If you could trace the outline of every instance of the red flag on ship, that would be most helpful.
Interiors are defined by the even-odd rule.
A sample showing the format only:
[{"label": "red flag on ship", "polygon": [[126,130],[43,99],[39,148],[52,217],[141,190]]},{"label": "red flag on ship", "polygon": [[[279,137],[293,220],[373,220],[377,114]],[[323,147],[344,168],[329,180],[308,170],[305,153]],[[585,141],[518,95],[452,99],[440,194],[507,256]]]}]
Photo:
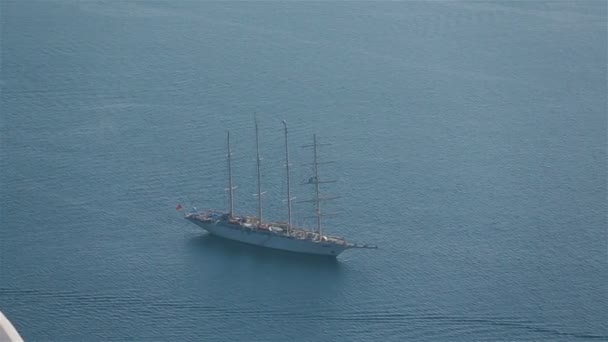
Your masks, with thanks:
[{"label": "red flag on ship", "polygon": [[179,203],[176,207],[176,210],[179,211],[183,209],[183,206],[180,204]]}]

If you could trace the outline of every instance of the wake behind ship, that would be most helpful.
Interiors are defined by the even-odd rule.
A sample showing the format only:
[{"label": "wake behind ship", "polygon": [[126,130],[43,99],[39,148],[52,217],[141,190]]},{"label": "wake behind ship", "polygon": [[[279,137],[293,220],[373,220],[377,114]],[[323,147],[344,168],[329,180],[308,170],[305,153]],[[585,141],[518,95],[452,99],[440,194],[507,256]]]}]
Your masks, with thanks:
[{"label": "wake behind ship", "polygon": [[[290,189],[288,136],[287,123],[283,121],[284,128],[285,146],[288,222],[263,222],[262,217],[262,198],[260,170],[260,160],[258,126],[256,121],[255,125],[256,139],[258,216],[248,216],[236,215],[234,211],[234,188],[232,177],[232,168],[230,138],[230,131],[227,132],[227,146],[229,210],[225,212],[216,210],[196,211],[186,213],[184,217],[212,234],[228,239],[262,247],[270,248],[293,252],[336,257],[345,250],[355,248],[378,248],[374,246],[356,244],[347,241],[342,237],[326,235],[322,231],[321,220],[323,214],[321,210],[321,202],[332,198],[319,196],[319,184],[333,182],[332,180],[325,181],[320,180],[318,176],[317,141],[316,135],[313,135],[313,145],[307,146],[313,148],[313,161],[314,175],[307,183],[315,186],[315,198],[309,201],[314,203],[317,225],[316,229],[307,229],[295,227],[292,223],[292,199]],[[185,209],[179,204],[177,210]]]}]

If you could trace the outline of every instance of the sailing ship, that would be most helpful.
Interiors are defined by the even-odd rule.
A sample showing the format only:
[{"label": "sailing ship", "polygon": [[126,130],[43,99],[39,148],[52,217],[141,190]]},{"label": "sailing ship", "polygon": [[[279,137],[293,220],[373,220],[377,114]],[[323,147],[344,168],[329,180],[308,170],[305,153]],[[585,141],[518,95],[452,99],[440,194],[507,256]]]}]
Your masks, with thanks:
[{"label": "sailing ship", "polygon": [[[378,248],[365,244],[360,244],[349,242],[343,237],[327,235],[323,232],[321,202],[332,198],[320,196],[320,184],[331,182],[320,180],[318,176],[319,163],[318,158],[318,146],[316,134],[313,135],[313,144],[305,147],[311,147],[313,151],[313,170],[314,174],[307,183],[315,186],[315,197],[309,202],[313,202],[316,215],[316,229],[307,229],[298,227],[293,224],[291,188],[287,122],[283,120],[284,132],[286,177],[287,189],[287,222],[264,221],[262,214],[262,196],[260,168],[260,156],[258,126],[256,119],[255,123],[257,172],[257,189],[258,211],[257,216],[250,216],[236,215],[234,207],[234,192],[235,188],[232,175],[232,154],[230,142],[230,131],[227,131],[227,152],[229,207],[227,211],[210,210],[186,212],[183,216],[191,222],[201,227],[213,235],[253,245],[269,248],[293,252],[336,257],[345,250],[357,248]],[[181,203],[176,209],[183,210]]]}]

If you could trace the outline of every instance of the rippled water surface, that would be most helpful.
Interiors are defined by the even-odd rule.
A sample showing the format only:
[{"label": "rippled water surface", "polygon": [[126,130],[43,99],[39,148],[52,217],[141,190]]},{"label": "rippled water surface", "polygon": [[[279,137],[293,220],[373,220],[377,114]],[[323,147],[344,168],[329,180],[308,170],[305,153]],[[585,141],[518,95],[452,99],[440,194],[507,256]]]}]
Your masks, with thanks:
[{"label": "rippled water surface", "polygon": [[[608,340],[606,132],[607,4],[603,1],[561,2],[244,2],[166,1],[6,1],[1,1],[0,308],[28,341],[341,341]],[[349,250],[333,261],[259,249],[211,237],[181,218],[174,205],[225,208],[225,129],[233,130],[238,212],[251,214],[256,211],[253,116],[256,111],[261,128],[266,216],[279,220],[285,218],[281,120],[290,122],[296,197],[308,199],[311,189],[299,184],[309,177],[310,150],[300,149],[317,133],[323,143],[322,159],[337,161],[323,166],[321,176],[338,179],[324,193],[343,196],[326,209],[340,214],[325,221],[328,232],[380,246],[378,250]],[[298,202],[295,216],[302,225],[312,224],[309,205]]]}]

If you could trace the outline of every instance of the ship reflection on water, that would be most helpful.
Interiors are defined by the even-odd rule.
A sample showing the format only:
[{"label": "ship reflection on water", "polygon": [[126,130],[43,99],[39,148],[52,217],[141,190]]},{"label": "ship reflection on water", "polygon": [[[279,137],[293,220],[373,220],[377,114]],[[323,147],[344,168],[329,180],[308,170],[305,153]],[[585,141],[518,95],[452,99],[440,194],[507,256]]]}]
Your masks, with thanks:
[{"label": "ship reflection on water", "polygon": [[[318,296],[321,289],[323,301],[331,301],[338,300],[345,289],[352,286],[354,273],[352,269],[348,264],[335,258],[290,252],[265,248],[225,239],[206,233],[186,238],[186,260],[184,264],[186,274],[182,280],[187,284],[204,292],[228,294],[240,297],[242,291],[248,293],[252,291],[258,296],[267,297],[258,293],[261,288],[278,294],[292,293],[292,297],[306,301],[306,298]],[[215,288],[221,284],[230,284],[227,288],[221,289]],[[271,301],[280,300],[279,297],[267,300]],[[293,295],[295,291],[299,295]]]}]

